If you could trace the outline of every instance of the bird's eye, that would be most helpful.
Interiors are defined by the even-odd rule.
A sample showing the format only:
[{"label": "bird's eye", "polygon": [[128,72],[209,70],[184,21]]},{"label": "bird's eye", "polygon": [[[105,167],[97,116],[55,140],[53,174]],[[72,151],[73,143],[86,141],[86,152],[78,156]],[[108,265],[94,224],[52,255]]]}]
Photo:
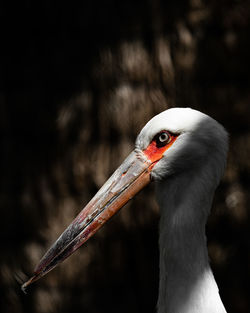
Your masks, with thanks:
[{"label": "bird's eye", "polygon": [[155,139],[157,147],[162,147],[166,145],[170,142],[171,138],[171,135],[166,131],[164,131],[156,135]]}]

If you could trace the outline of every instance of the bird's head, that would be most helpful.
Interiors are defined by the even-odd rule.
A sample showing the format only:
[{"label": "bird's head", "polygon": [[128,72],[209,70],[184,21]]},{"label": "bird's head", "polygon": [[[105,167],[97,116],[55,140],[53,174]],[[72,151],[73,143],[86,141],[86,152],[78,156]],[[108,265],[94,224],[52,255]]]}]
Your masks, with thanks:
[{"label": "bird's head", "polygon": [[85,207],[51,247],[41,260],[34,272],[34,276],[29,281],[23,285],[24,290],[31,283],[43,276],[70,255],[85,242],[112,216],[146,185],[153,180],[161,180],[174,175],[190,170],[195,170],[209,162],[216,168],[214,178],[216,183],[221,176],[225,163],[227,148],[227,135],[223,127],[214,120],[206,115],[194,110],[187,108],[172,108],[161,113],[150,120],[141,131],[137,138],[135,150],[131,153],[92,199]]},{"label": "bird's head", "polygon": [[152,118],[142,129],[136,140],[136,147],[147,155],[154,157],[158,153],[162,155],[159,160],[152,169],[151,174],[151,179],[157,181],[187,171],[196,171],[210,162],[214,169],[214,177],[218,182],[224,170],[226,160],[228,143],[227,142],[228,136],[224,128],[216,121],[207,115],[195,110],[188,108],[172,108],[161,113]]}]

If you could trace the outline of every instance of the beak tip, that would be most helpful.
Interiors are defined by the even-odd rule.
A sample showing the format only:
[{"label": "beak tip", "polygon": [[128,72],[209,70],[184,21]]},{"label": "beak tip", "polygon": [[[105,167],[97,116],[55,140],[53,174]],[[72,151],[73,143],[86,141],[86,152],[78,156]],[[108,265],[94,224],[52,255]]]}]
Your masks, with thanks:
[{"label": "beak tip", "polygon": [[22,292],[25,294],[27,294],[26,288],[27,290],[27,285],[25,282],[21,287]]},{"label": "beak tip", "polygon": [[27,289],[29,285],[38,279],[39,278],[35,275],[33,276],[29,279],[29,280],[22,284],[21,289],[26,295],[27,293]]}]

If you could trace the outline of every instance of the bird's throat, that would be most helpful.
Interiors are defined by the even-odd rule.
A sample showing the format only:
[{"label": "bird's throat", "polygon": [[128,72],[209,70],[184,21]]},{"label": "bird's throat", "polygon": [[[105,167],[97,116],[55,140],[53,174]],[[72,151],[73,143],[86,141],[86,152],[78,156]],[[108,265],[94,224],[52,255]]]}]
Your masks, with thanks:
[{"label": "bird's throat", "polygon": [[[160,247],[160,280],[158,304],[158,313],[201,313],[226,312],[219,297],[218,288],[209,265],[205,232],[205,224],[209,213],[214,191],[213,189],[209,190],[197,182],[178,177],[177,180],[161,182],[157,187],[157,194],[161,212],[159,245]],[[199,185],[199,191],[196,189]],[[178,186],[182,186],[181,190]],[[218,307],[221,308],[218,312]]]}]

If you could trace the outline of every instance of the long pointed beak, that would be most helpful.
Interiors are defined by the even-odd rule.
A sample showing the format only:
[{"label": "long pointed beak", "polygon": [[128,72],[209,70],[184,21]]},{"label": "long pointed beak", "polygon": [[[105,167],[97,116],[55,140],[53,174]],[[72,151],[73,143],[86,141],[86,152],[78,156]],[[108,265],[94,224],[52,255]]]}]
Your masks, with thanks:
[{"label": "long pointed beak", "polygon": [[136,149],[131,153],[114,173],[75,219],[62,234],[43,257],[37,266],[34,271],[34,276],[30,278],[27,282],[23,284],[22,289],[25,290],[30,284],[43,276],[72,254],[77,249],[93,235],[94,235],[101,226],[108,220],[136,194],[150,182],[150,173],[157,160],[149,158],[141,151]]}]

